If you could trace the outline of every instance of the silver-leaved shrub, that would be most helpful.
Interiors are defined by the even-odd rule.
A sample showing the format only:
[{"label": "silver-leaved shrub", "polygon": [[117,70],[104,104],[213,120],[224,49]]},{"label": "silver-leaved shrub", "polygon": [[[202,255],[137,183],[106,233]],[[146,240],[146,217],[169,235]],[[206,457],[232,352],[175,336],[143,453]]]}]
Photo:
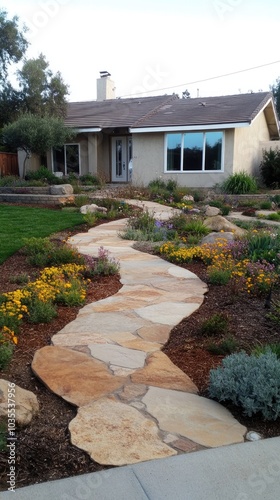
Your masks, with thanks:
[{"label": "silver-leaved shrub", "polygon": [[241,406],[244,410],[244,414],[250,417],[254,414],[260,412],[266,420],[276,420],[280,415],[280,361],[275,354],[269,351],[259,356],[249,355],[244,352],[233,354],[224,358],[221,366],[210,371],[209,396],[220,401],[230,401],[237,406]]}]

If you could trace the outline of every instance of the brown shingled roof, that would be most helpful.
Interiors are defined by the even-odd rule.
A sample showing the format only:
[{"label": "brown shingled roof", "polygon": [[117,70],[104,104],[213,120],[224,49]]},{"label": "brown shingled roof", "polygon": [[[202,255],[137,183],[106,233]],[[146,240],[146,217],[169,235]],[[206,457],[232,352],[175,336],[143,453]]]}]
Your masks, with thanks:
[{"label": "brown shingled roof", "polygon": [[188,126],[200,125],[204,126],[214,124],[246,123],[250,123],[269,101],[272,97],[272,94],[268,92],[258,92],[260,93],[241,94],[225,96],[200,98],[194,98],[174,100],[162,106],[156,113],[146,117],[141,117],[131,128],[157,127]]},{"label": "brown shingled roof", "polygon": [[97,127],[104,128],[127,127],[131,126],[140,119],[151,115],[162,106],[177,98],[175,95],[166,95],[164,96],[157,96],[137,98],[119,99],[99,101],[75,102],[68,104],[67,115],[65,122],[66,126],[77,128],[90,128]]}]

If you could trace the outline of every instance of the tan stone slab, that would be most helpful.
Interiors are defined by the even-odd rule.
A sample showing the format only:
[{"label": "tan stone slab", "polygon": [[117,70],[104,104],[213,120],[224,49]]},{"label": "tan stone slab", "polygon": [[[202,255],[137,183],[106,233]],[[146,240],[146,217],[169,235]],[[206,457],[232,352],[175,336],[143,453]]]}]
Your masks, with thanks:
[{"label": "tan stone slab", "polygon": [[147,410],[158,421],[160,429],[167,432],[179,434],[205,447],[214,447],[244,442],[244,436],[246,432],[246,427],[242,426],[231,414],[226,408],[216,402],[196,395],[178,391],[161,389],[154,387],[150,387],[147,393],[141,400],[146,404]]},{"label": "tan stone slab", "polygon": [[162,345],[158,343],[156,343],[144,341],[138,338],[138,339],[127,341],[121,341],[117,343],[122,346],[131,349],[139,350],[147,352],[147,353],[152,352],[158,351],[162,349]]},{"label": "tan stone slab", "polygon": [[162,303],[152,305],[137,309],[135,312],[142,318],[148,321],[173,326],[177,325],[181,321],[186,317],[192,314],[198,308],[200,304],[191,303],[171,302],[160,302]]},{"label": "tan stone slab", "polygon": [[129,349],[118,345],[109,344],[103,345],[93,345],[87,346],[90,348],[92,357],[93,357],[111,365],[115,365],[124,368],[128,368],[132,369],[141,368],[144,366],[146,358],[146,353],[142,351],[138,350]]},{"label": "tan stone slab", "polygon": [[136,297],[124,297],[119,294],[106,300],[97,302],[91,305],[91,310],[95,312],[111,312],[122,311],[140,308],[146,305],[146,301]]},{"label": "tan stone slab", "polygon": [[137,330],[137,334],[142,338],[147,341],[154,342],[162,344],[165,344],[168,340],[170,335],[171,327],[166,325],[154,324],[155,325],[139,328],[141,329]]},{"label": "tan stone slab", "polygon": [[122,391],[119,395],[120,399],[124,402],[130,402],[141,396],[143,396],[147,391],[147,386],[146,386],[142,384],[127,384],[129,385],[125,385]]},{"label": "tan stone slab", "polygon": [[87,355],[67,348],[56,346],[46,346],[36,352],[32,363],[32,370],[41,381],[52,391],[70,403],[77,406],[82,406],[112,392],[120,388],[126,381],[126,377],[119,377],[112,375],[104,364],[99,361],[94,360]]},{"label": "tan stone slab", "polygon": [[76,417],[70,422],[69,427],[72,444],[85,451],[89,454],[94,461],[104,465],[112,465],[119,466],[176,455],[176,451],[161,441],[158,432],[158,428],[154,421],[147,418],[136,409],[125,404],[106,398],[104,398],[79,409]]},{"label": "tan stone slab", "polygon": [[127,312],[96,313],[86,314],[79,314],[77,318],[63,328],[60,332],[69,334],[73,333],[94,334],[98,334],[102,336],[113,333],[130,333],[135,331],[143,326],[147,326],[147,321],[139,316],[133,315],[132,316],[129,311]]},{"label": "tan stone slab", "polygon": [[147,359],[145,368],[136,371],[131,376],[131,382],[138,384],[143,384],[170,389],[195,393],[199,392],[196,386],[192,381],[184,372],[174,365],[168,357],[163,352],[157,352],[152,354]]},{"label": "tan stone slab", "polygon": [[[62,334],[58,333],[52,337],[52,341],[53,345],[67,347],[72,347],[80,345],[84,346],[90,344],[102,344],[113,343],[109,338],[106,338],[98,334],[85,334],[76,332],[78,333],[74,333],[68,334],[66,333]],[[125,338],[131,338],[130,333],[127,337],[126,335]]]}]

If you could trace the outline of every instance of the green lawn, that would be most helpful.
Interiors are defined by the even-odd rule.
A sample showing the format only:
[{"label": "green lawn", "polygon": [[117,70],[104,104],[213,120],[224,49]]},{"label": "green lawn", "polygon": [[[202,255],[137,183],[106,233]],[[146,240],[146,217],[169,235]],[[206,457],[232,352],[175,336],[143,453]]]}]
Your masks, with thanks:
[{"label": "green lawn", "polygon": [[8,258],[23,246],[23,239],[31,237],[46,237],[53,233],[70,228],[83,223],[83,215],[78,212],[74,212],[41,208],[24,207],[4,205],[0,205],[0,265]]}]

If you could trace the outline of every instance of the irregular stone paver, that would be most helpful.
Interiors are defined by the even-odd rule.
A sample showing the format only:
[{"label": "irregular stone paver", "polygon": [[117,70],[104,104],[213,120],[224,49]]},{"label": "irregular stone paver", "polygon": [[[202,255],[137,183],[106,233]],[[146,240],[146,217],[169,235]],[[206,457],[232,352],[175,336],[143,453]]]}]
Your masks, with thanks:
[{"label": "irregular stone paver", "polygon": [[161,304],[157,304],[138,309],[136,309],[137,314],[142,318],[155,323],[163,324],[172,326],[177,324],[183,319],[187,316],[194,312],[200,305],[193,303],[164,302],[159,303]]},{"label": "irregular stone paver", "polygon": [[139,396],[140,396],[144,395],[147,391],[147,386],[146,386],[142,384],[129,384],[124,387],[122,391],[119,395],[120,399],[124,402],[128,402],[132,401]]},{"label": "irregular stone paver", "polygon": [[[52,339],[54,346],[45,348],[36,353],[32,366],[34,370],[49,388],[73,404],[81,407],[77,416],[70,424],[72,440],[75,445],[85,450],[97,461],[104,464],[120,465],[198,450],[205,446],[218,446],[243,440],[243,429],[221,405],[195,395],[197,388],[188,376],[175,366],[161,350],[163,344],[167,342],[172,328],[202,304],[207,287],[197,276],[155,256],[132,249],[133,241],[121,240],[119,233],[125,228],[126,219],[103,224],[91,229],[87,234],[76,235],[69,240],[80,252],[97,257],[100,246],[111,252],[112,256],[120,261],[120,280],[123,286],[114,296],[87,305],[81,309],[77,317]],[[175,210],[150,202],[140,202],[158,218],[167,219]]]},{"label": "irregular stone paver", "polygon": [[166,325],[160,325],[156,324],[151,326],[145,327],[140,328],[142,329],[137,330],[137,334],[146,341],[157,342],[161,344],[165,344],[168,340],[170,335],[171,327]]},{"label": "irregular stone paver", "polygon": [[72,404],[78,406],[83,406],[90,402],[110,393],[119,388],[124,384],[126,378],[112,375],[104,364],[99,361],[92,359],[87,355],[70,349],[56,346],[46,346],[36,352],[32,364],[32,370],[44,383],[50,390],[59,395]]},{"label": "irregular stone paver", "polygon": [[137,371],[130,376],[133,383],[145,384],[151,386],[163,387],[169,389],[180,390],[195,393],[199,392],[196,386],[192,381],[184,372],[174,365],[168,357],[163,352],[157,352],[150,355],[147,359],[147,365],[142,369]]},{"label": "irregular stone paver", "polygon": [[151,352],[158,351],[163,347],[158,343],[148,342],[138,338],[137,339],[126,341],[120,341],[118,342],[121,346],[126,347],[130,349],[142,350],[148,353]]},{"label": "irregular stone paver", "polygon": [[210,447],[214,447],[243,442],[246,428],[237,422],[228,410],[216,402],[196,395],[183,392],[162,389],[150,387],[142,400],[145,404],[149,413],[158,420],[160,429],[168,432],[180,434],[203,446]]},{"label": "irregular stone paver", "polygon": [[90,350],[93,357],[110,364],[125,368],[135,368],[143,367],[145,362],[146,356],[145,352],[127,348],[115,345],[89,345]]},{"label": "irregular stone paver", "polygon": [[127,405],[116,401],[104,398],[79,409],[76,417],[70,422],[69,427],[71,435],[71,442],[88,453],[96,462],[108,465],[121,465],[132,464],[143,461],[176,455],[176,451],[163,443],[158,433],[158,427],[152,420],[145,417],[138,410]]}]

